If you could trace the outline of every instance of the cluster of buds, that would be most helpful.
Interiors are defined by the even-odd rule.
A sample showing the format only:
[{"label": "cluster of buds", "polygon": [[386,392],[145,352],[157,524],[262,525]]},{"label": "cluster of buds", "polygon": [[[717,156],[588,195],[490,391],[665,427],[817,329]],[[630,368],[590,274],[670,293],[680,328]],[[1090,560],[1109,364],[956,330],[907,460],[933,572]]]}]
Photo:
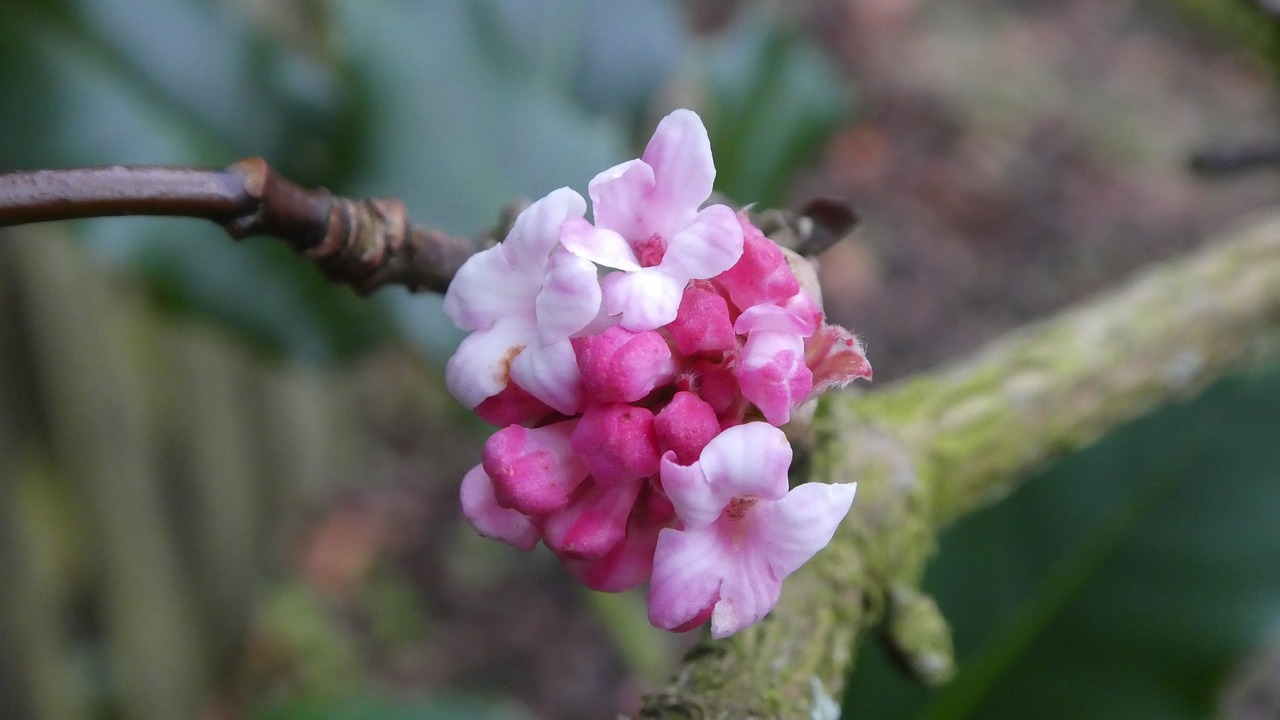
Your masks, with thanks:
[{"label": "cluster of buds", "polygon": [[460,269],[445,298],[445,312],[469,334],[447,365],[446,380],[456,398],[499,429],[486,443],[482,463],[465,475],[461,490],[463,514],[481,534],[527,550],[542,542],[588,587],[619,592],[649,581],[649,620],[657,627],[680,632],[711,620],[712,635],[723,638],[757,621],[775,607],[783,580],[828,543],[852,504],[855,485],[807,483],[790,490],[787,475],[793,453],[781,427],[808,398],[871,373],[861,346],[849,331],[825,323],[817,301],[798,281],[786,254],[739,213],[724,205],[702,206],[711,194],[715,171],[706,131],[696,113],[680,109],[662,120],[642,157],[600,173],[589,185],[594,221],[585,220],[586,201],[565,187],[531,204],[518,216],[504,242],[475,255]]}]

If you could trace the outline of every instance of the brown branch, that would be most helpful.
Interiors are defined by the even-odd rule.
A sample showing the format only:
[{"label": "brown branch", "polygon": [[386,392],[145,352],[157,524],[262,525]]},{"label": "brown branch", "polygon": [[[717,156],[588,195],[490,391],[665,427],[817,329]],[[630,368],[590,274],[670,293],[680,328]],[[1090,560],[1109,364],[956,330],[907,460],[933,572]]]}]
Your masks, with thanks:
[{"label": "brown branch", "polygon": [[367,294],[385,285],[402,285],[413,291],[445,292],[456,271],[475,249],[471,242],[410,223],[403,203],[397,199],[354,200],[332,194],[327,189],[306,189],[279,175],[262,158],[248,158],[221,170],[168,167],[119,166],[0,174],[0,226],[56,220],[133,215],[198,217],[217,223],[235,240],[256,234],[278,237],[318,266],[328,278]]}]

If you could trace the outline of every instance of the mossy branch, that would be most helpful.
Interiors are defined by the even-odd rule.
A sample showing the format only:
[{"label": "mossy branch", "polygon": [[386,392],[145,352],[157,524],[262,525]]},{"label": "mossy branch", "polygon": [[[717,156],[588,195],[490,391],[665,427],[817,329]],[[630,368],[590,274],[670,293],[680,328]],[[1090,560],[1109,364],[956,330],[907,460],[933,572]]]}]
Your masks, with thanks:
[{"label": "mossy branch", "polygon": [[860,483],[855,508],[831,545],[785,583],[782,600],[771,617],[725,641],[705,641],[690,654],[667,689],[646,698],[642,718],[810,718],[837,712],[859,637],[883,622],[885,644],[906,669],[927,682],[945,681],[953,670],[949,632],[931,599],[919,592],[919,582],[941,527],[1003,497],[1049,461],[1088,444],[1119,425],[1158,406],[1193,395],[1218,378],[1275,355],[1280,347],[1280,214],[1217,240],[1193,258],[1156,267],[1116,292],[1004,337],[955,367],[867,393],[830,396],[820,405],[813,429],[812,480]]}]

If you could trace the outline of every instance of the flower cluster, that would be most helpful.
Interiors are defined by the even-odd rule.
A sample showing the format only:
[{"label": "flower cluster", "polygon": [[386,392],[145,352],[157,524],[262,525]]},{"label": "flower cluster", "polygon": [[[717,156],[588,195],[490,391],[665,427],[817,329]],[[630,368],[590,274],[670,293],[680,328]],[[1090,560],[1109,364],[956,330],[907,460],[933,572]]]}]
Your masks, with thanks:
[{"label": "flower cluster", "polygon": [[808,484],[788,489],[791,448],[781,430],[801,403],[827,389],[871,374],[860,344],[847,330],[824,323],[821,308],[797,280],[786,255],[742,215],[723,205],[702,206],[710,195],[715,172],[707,133],[696,114],[681,109],[662,120],[642,157],[606,170],[589,183],[594,221],[585,219],[586,202],[565,187],[532,204],[518,217],[504,242],[475,255],[460,269],[445,298],[445,312],[469,334],[447,365],[446,381],[456,398],[499,429],[486,443],[482,463],[465,475],[461,490],[463,513],[480,533],[527,550],[543,542],[588,586],[603,591],[622,591],[649,581],[649,618],[656,627],[683,631],[711,619],[713,636],[725,637],[760,619],[777,604],[782,580],[828,543],[854,500],[854,484]]}]

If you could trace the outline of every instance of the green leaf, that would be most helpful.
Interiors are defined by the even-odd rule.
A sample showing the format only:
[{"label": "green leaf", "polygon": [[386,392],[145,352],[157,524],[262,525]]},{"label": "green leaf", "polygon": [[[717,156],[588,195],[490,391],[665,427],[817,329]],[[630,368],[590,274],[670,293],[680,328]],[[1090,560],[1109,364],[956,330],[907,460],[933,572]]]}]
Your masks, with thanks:
[{"label": "green leaf", "polygon": [[1280,622],[1280,484],[1280,445],[1274,441],[1280,422],[1280,371],[1226,381],[1189,405],[1170,408],[1132,424],[1058,466],[994,508],[965,519],[946,535],[925,581],[954,628],[960,671],[953,683],[931,694],[894,675],[874,647],[864,647],[846,699],[845,717],[953,719],[975,717],[1199,718],[1211,715],[1224,676],[1242,659],[1271,641]]}]

